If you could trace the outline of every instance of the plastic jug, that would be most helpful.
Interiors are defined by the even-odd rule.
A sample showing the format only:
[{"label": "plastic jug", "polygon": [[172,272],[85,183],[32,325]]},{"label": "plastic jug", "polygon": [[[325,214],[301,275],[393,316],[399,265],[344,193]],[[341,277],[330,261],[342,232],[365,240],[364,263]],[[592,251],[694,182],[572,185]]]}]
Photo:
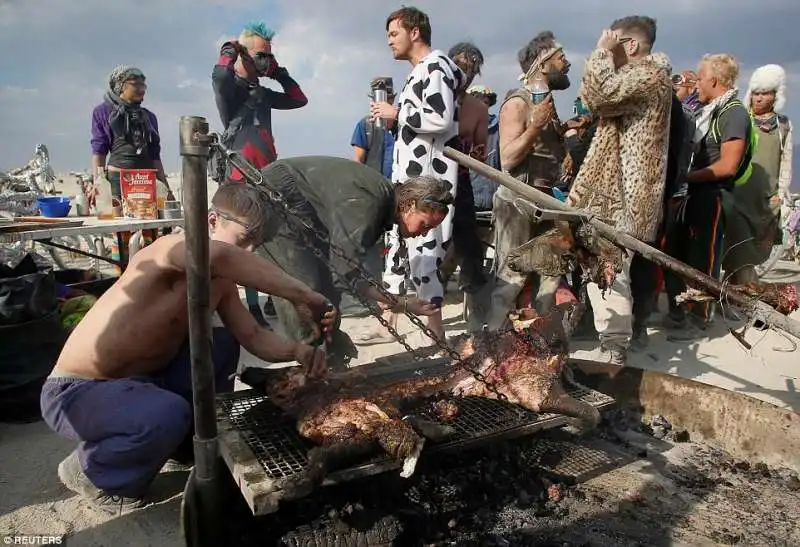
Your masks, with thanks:
[{"label": "plastic jug", "polygon": [[164,182],[160,180],[156,180],[157,194],[157,210],[162,212],[165,208],[165,203],[167,199],[169,191],[168,186]]}]

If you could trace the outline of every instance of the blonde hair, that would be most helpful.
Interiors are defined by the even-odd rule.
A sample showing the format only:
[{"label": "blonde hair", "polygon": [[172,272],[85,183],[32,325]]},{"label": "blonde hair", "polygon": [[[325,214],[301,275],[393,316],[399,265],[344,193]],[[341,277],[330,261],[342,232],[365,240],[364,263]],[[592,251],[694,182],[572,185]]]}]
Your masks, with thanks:
[{"label": "blonde hair", "polygon": [[705,65],[718,80],[721,85],[730,88],[735,87],[735,83],[739,75],[739,65],[737,59],[732,55],[724,53],[718,54],[707,54],[702,57],[700,65]]}]

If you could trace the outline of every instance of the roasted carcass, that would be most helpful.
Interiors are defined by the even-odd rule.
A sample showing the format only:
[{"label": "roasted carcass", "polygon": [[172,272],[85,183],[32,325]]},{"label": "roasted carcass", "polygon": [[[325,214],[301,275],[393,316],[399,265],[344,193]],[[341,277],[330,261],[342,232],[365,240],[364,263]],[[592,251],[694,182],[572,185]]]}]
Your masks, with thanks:
[{"label": "roasted carcass", "polygon": [[[300,368],[274,370],[259,383],[272,401],[297,420],[299,433],[319,445],[309,455],[311,473],[321,477],[332,458],[365,453],[379,446],[392,458],[404,460],[403,476],[410,476],[426,437],[446,437],[448,427],[427,422],[417,417],[420,401],[436,399],[433,410],[443,423],[458,416],[458,398],[468,396],[492,398],[498,397],[467,369],[479,370],[509,401],[532,411],[562,414],[578,418],[582,423],[592,427],[599,422],[599,414],[595,408],[570,396],[563,387],[562,379],[567,357],[566,344],[580,317],[583,307],[576,301],[556,306],[550,315],[531,319],[523,329],[500,332],[483,332],[457,337],[451,341],[465,359],[463,365],[452,364],[441,374],[381,384],[359,378],[352,371],[323,380],[310,380]],[[246,383],[255,384],[243,377]]]},{"label": "roasted carcass", "polygon": [[309,380],[301,369],[294,367],[273,372],[277,374],[265,382],[264,387],[270,399],[287,413],[297,418],[297,426],[300,434],[320,446],[308,455],[314,473],[322,474],[331,460],[369,452],[378,445],[392,458],[405,461],[402,475],[410,476],[413,472],[424,441],[389,401],[359,384],[357,379],[330,378],[325,380]]},{"label": "roasted carcass", "polygon": [[[744,285],[731,285],[729,288],[755,300],[759,300],[766,303],[783,315],[788,315],[798,309],[798,294],[796,285],[791,283],[752,283]],[[679,303],[686,302],[713,302],[719,299],[697,289],[690,288],[676,298]]]},{"label": "roasted carcass", "polygon": [[516,272],[525,274],[535,272],[539,274],[556,277],[567,274],[580,266],[588,279],[597,283],[602,290],[610,287],[622,265],[624,250],[599,235],[587,222],[577,222],[558,221],[553,223],[553,227],[516,248],[511,250],[508,257],[509,267]]},{"label": "roasted carcass", "polygon": [[[571,302],[557,306],[549,316],[536,318],[524,329],[501,334],[489,332],[481,332],[469,337],[461,347],[460,354],[467,357],[465,363],[469,368],[478,370],[496,390],[513,403],[535,412],[562,414],[578,418],[585,426],[594,427],[600,420],[599,412],[592,406],[569,395],[562,384],[568,357],[566,344],[580,317],[581,303]],[[447,383],[449,393],[458,397],[470,396],[492,398],[498,398],[485,384],[466,371],[453,372]]]}]

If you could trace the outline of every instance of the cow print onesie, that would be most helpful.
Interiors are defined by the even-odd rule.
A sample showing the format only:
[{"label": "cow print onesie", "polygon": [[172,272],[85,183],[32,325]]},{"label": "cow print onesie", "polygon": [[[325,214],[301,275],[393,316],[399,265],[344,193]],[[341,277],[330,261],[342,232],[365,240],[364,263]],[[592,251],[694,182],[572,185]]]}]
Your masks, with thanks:
[{"label": "cow print onesie", "polygon": [[[451,193],[455,195],[457,179],[457,163],[445,157],[443,153],[445,146],[458,147],[458,108],[455,91],[462,85],[463,75],[456,65],[441,51],[435,49],[416,65],[406,80],[399,97],[398,131],[394,152],[392,179],[395,185],[415,176],[427,175],[446,180],[451,183]],[[451,240],[453,210],[452,206],[442,224],[425,235],[404,241],[399,237],[396,226],[387,236],[388,250],[383,280],[388,291],[396,295],[405,294],[406,258],[418,298],[441,304],[444,296],[444,283],[439,269]]]}]

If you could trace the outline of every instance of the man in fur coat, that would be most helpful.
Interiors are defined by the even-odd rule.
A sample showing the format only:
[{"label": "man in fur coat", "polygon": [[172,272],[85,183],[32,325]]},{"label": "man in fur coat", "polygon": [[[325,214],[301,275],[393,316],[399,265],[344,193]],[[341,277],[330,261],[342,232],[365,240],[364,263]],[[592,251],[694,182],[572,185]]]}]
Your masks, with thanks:
[{"label": "man in fur coat", "polygon": [[[651,52],[656,36],[656,22],[649,17],[631,16],[615,21],[609,30],[605,30],[587,61],[580,95],[591,112],[599,118],[596,133],[568,197],[568,205],[588,210],[617,228],[647,242],[654,242],[662,217],[672,92],[670,62],[664,54]],[[630,267],[632,255],[622,257],[619,269],[611,286],[603,290],[595,283],[588,284],[588,293],[594,313],[595,327],[599,334],[604,360],[615,365],[624,366],[632,334],[632,301],[630,285]]]}]

